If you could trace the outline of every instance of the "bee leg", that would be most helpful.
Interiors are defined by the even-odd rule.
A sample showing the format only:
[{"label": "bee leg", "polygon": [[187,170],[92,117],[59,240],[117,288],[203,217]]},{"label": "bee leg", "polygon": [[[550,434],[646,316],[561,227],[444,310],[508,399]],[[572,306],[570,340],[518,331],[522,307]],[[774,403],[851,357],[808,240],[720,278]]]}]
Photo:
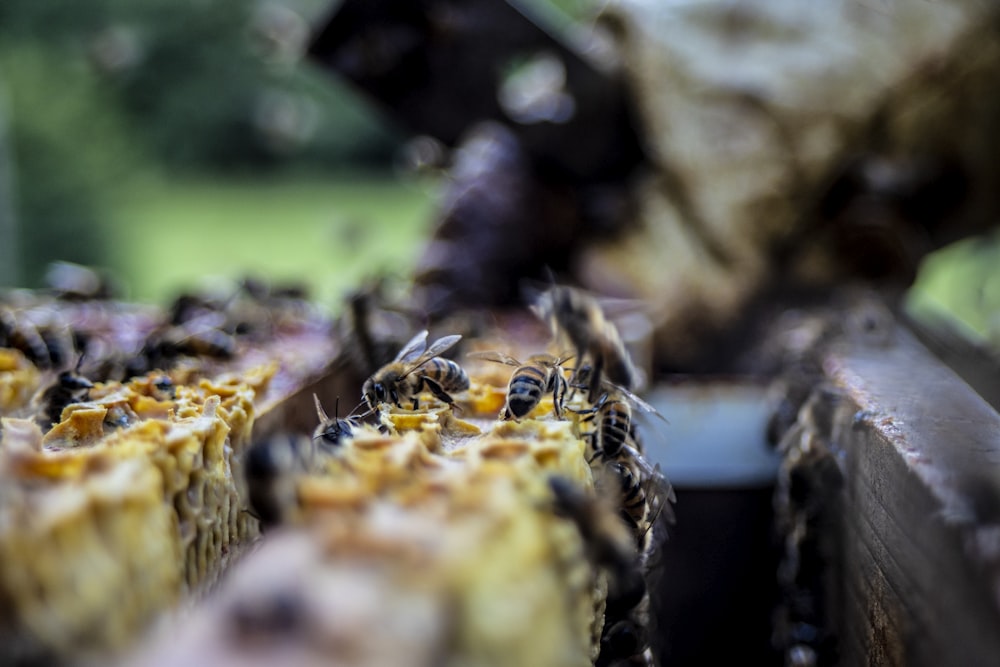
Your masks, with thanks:
[{"label": "bee leg", "polygon": [[562,376],[557,376],[555,382],[555,386],[553,390],[553,407],[557,419],[562,420],[563,418],[563,403],[567,389],[566,381]]},{"label": "bee leg", "polygon": [[601,387],[604,361],[600,355],[596,355],[589,380],[588,395],[588,401],[593,404],[595,402]]},{"label": "bee leg", "polygon": [[430,390],[432,394],[440,400],[448,404],[453,409],[459,407],[455,405],[454,400],[448,393],[446,393],[438,383],[428,378],[424,377],[423,380],[426,387]]}]

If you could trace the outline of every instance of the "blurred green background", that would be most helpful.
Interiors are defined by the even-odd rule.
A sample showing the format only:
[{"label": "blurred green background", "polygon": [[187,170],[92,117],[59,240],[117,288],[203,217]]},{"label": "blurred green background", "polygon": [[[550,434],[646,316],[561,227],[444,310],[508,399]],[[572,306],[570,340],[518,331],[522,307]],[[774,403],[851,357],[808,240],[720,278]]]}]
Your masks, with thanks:
[{"label": "blurred green background", "polygon": [[[309,279],[321,301],[333,306],[341,293],[377,271],[407,272],[431,223],[436,183],[402,177],[393,167],[403,137],[387,125],[349,89],[299,59],[311,26],[333,6],[329,0],[88,0],[3,0],[0,4],[0,285],[39,286],[48,262],[58,259],[105,267],[119,277],[133,299],[163,302],[173,293],[208,276],[236,277],[247,272],[278,279]],[[1000,343],[1000,272],[995,267],[999,243],[994,241],[969,240],[935,255],[926,264],[911,300],[917,307],[953,312],[976,334]],[[551,16],[584,15],[596,5],[595,0],[535,0]]]},{"label": "blurred green background", "polygon": [[5,0],[0,5],[0,129],[7,137],[0,142],[0,190],[8,191],[7,217],[17,217],[17,230],[4,232],[0,284],[39,286],[49,261],[59,259],[106,267],[119,277],[133,299],[162,301],[178,289],[210,275],[237,276],[247,271],[274,278],[309,279],[327,301],[372,272],[408,269],[417,241],[430,222],[435,184],[401,179],[393,170],[394,155],[402,139],[338,81],[299,60],[311,25],[330,7],[328,0],[287,0],[259,2],[240,0],[103,0],[48,2]]}]

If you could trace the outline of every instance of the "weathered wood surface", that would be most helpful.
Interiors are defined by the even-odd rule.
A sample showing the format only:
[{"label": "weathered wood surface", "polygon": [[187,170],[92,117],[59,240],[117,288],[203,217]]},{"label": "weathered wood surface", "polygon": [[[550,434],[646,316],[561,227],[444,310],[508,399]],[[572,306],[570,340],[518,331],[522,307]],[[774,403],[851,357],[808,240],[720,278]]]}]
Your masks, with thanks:
[{"label": "weathered wood surface", "polygon": [[844,400],[833,412],[827,435],[844,462],[843,513],[838,523],[840,579],[833,598],[838,601],[839,664],[906,665],[994,665],[1000,657],[1000,414],[908,334],[900,330],[889,344],[836,353],[826,359],[825,370]]}]

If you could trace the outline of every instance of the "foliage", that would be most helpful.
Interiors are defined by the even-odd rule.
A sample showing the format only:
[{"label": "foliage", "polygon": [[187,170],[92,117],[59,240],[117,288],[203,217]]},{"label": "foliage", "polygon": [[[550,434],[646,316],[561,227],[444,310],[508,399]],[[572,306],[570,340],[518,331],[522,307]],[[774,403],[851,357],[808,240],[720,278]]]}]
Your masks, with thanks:
[{"label": "foliage", "polygon": [[106,223],[105,201],[134,174],[163,171],[213,174],[338,167],[360,161],[385,165],[397,140],[353,96],[298,61],[309,29],[299,12],[326,6],[325,0],[290,0],[250,3],[240,0],[118,0],[63,1],[3,0],[0,4],[0,98],[8,99],[8,111],[0,121],[9,123],[12,149],[0,148],[0,160],[13,155],[17,190],[15,203],[21,224],[19,240],[24,273],[16,282],[36,286],[48,261],[56,258],[101,265],[106,259],[105,247],[115,236]]},{"label": "foliage", "polygon": [[103,101],[99,81],[76,63],[31,43],[13,43],[0,48],[0,61],[17,64],[5,70],[5,82],[11,141],[7,158],[15,161],[17,194],[15,203],[21,220],[20,245],[24,274],[21,281],[37,285],[45,269],[45,258],[57,258],[86,263],[102,263],[105,243],[98,193],[119,183],[137,165],[138,157],[121,128],[121,122]]},{"label": "foliage", "polygon": [[[95,0],[85,3],[6,0],[0,8],[0,39],[31,44],[42,43],[68,61],[80,63],[81,77],[96,73],[105,81],[106,108],[123,112],[134,141],[149,150],[153,159],[175,169],[226,170],[251,167],[282,166],[299,160],[334,166],[359,157],[385,160],[395,139],[359,105],[354,95],[335,94],[298,60],[310,32],[299,6],[286,2],[249,3],[244,0]],[[17,60],[11,60],[12,69],[20,66]]]}]

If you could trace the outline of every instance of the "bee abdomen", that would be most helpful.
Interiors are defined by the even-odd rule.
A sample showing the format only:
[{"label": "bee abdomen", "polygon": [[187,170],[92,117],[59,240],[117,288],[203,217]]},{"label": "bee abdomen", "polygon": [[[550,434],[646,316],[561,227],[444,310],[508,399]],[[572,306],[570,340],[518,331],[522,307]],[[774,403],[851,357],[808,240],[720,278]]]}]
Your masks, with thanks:
[{"label": "bee abdomen", "polygon": [[470,385],[468,376],[463,368],[454,361],[438,357],[432,359],[426,363],[421,371],[422,375],[434,381],[446,392],[457,392],[467,390]]},{"label": "bee abdomen", "polygon": [[515,418],[520,419],[529,413],[540,401],[548,380],[547,374],[540,369],[528,366],[518,369],[512,377],[509,384],[507,401],[509,409]]},{"label": "bee abdomen", "polygon": [[631,420],[626,413],[612,409],[603,414],[600,424],[600,431],[601,449],[606,459],[615,458],[621,450],[629,435]]}]

